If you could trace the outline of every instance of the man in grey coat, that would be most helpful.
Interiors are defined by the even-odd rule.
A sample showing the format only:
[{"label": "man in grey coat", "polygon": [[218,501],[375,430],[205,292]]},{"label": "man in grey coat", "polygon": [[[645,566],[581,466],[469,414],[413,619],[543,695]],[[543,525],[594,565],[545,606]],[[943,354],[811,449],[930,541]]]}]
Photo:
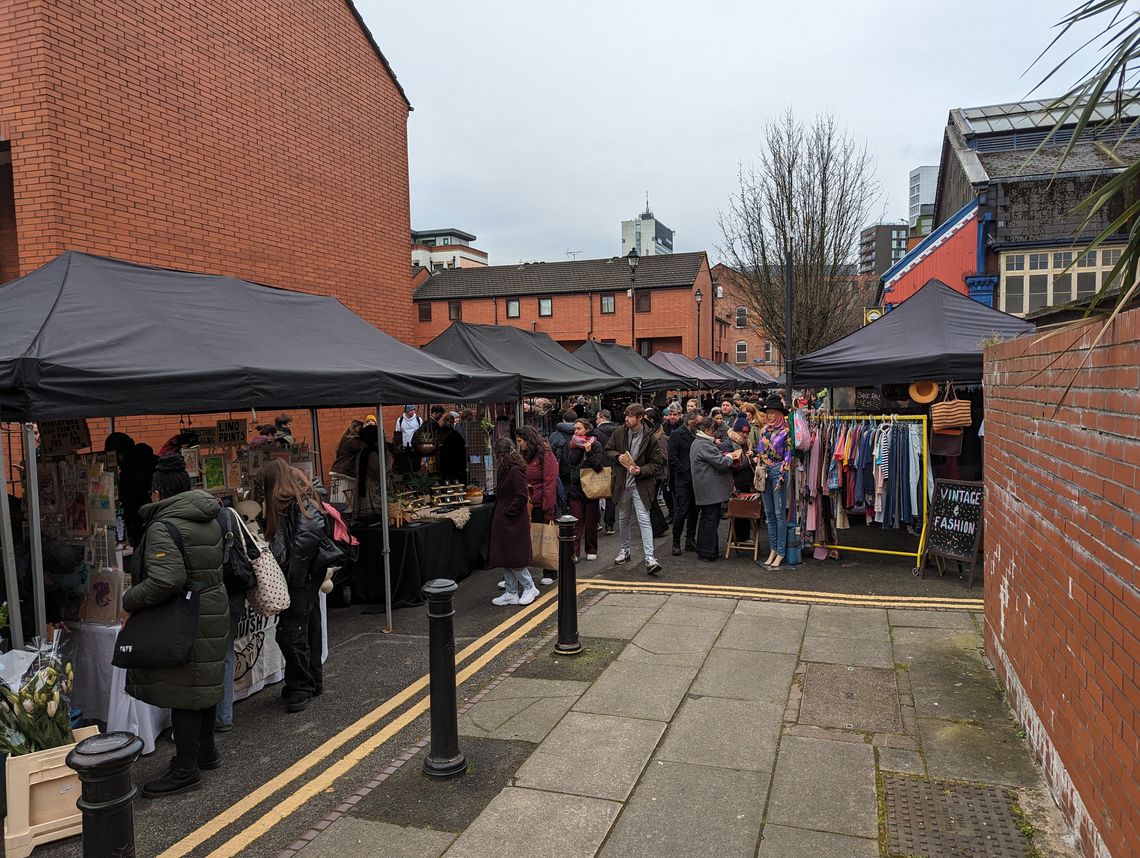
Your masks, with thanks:
[{"label": "man in grey coat", "polygon": [[733,468],[740,467],[741,449],[728,454],[721,452],[713,435],[716,425],[714,418],[708,417],[702,420],[690,450],[690,465],[694,496],[699,513],[697,532],[697,554],[699,559],[712,562],[719,558],[718,532],[722,504],[730,498],[734,485],[731,472]]},{"label": "man in grey coat", "polygon": [[614,562],[621,565],[631,560],[630,519],[636,516],[642,542],[647,574],[657,577],[663,569],[655,557],[651,519],[649,512],[650,504],[656,501],[655,496],[658,476],[664,471],[665,462],[661,448],[647,426],[643,425],[645,410],[640,404],[634,403],[626,407],[624,424],[615,428],[605,448],[606,455],[612,463],[611,497],[616,507],[621,548]]}]

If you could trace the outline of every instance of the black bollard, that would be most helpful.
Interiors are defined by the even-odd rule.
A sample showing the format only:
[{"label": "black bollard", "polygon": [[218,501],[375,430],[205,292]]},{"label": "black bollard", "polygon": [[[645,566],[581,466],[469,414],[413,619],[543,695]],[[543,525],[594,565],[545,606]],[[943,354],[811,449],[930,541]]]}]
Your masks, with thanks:
[{"label": "black bollard", "polygon": [[558,641],[555,647],[555,653],[563,655],[572,655],[581,653],[583,649],[579,641],[577,615],[576,567],[574,557],[575,541],[575,527],[578,521],[574,516],[564,515],[556,520],[559,527],[558,611]]},{"label": "black bollard", "polygon": [[423,586],[422,590],[428,601],[429,635],[431,740],[429,751],[423,765],[423,772],[436,777],[446,777],[462,774],[467,768],[467,759],[459,748],[453,620],[453,595],[459,587],[455,582],[447,579],[434,579]]},{"label": "black bollard", "polygon": [[113,732],[97,735],[79,742],[66,757],[67,765],[78,773],[83,788],[76,805],[82,813],[82,845],[84,858],[102,858],[113,855],[119,858],[135,858],[133,804],[138,792],[132,781],[131,767],[143,751],[144,743],[140,738],[129,732]]}]

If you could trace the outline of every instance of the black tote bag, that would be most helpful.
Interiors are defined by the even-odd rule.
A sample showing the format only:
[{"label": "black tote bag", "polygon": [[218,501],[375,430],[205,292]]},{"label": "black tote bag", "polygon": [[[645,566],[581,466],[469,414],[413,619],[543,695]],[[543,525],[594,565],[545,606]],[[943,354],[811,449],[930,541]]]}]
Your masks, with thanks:
[{"label": "black tote bag", "polygon": [[[192,658],[193,646],[197,636],[200,610],[200,587],[189,582],[184,591],[155,606],[131,615],[118,634],[112,661],[113,666],[128,669],[176,667],[189,664]],[[185,562],[186,558],[182,537],[173,523],[161,521],[170,534]],[[140,553],[146,549],[140,546]]]}]

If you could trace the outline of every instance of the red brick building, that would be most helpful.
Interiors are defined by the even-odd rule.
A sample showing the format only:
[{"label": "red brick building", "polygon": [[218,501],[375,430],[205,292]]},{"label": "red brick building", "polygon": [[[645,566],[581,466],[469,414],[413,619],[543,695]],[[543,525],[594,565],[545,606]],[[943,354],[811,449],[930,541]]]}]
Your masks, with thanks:
[{"label": "red brick building", "polygon": [[[626,257],[446,270],[418,278],[414,294],[417,318],[413,342],[423,346],[457,320],[475,323],[511,325],[547,333],[571,352],[589,339],[628,345],[636,338],[637,349],[646,356],[660,351],[677,352],[690,356],[698,354],[722,361],[728,357],[729,318],[724,301],[714,299],[715,286],[705,252],[641,256],[633,279]],[[699,338],[697,291],[701,293]],[[716,304],[717,320],[711,315]]]},{"label": "red brick building", "polygon": [[726,338],[727,360],[740,367],[753,366],[774,376],[783,372],[782,353],[744,295],[735,271],[722,263],[713,266],[713,272],[722,290],[722,297],[718,303],[724,308],[721,313],[728,325]]},{"label": "red brick building", "polygon": [[272,285],[333,296],[393,336],[409,341],[413,333],[408,245],[410,231],[407,136],[408,98],[349,0],[271,5],[225,0],[203,4],[187,0],[53,3],[48,0],[0,0],[0,283],[28,272],[68,248],[150,264],[234,276]]}]

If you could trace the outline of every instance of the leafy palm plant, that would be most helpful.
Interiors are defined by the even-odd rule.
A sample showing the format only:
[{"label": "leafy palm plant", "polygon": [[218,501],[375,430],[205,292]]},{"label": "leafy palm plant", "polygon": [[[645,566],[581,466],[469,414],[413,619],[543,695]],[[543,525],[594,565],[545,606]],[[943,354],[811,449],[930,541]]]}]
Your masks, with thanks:
[{"label": "leafy palm plant", "polygon": [[[1085,0],[1058,23],[1059,32],[1033,64],[1037,65],[1075,28],[1092,25],[1096,31],[1057,62],[1040,81],[1038,88],[1082,58],[1087,58],[1091,50],[1094,60],[1083,70],[1074,84],[1050,105],[1057,117],[1051,132],[1037,150],[1054,141],[1064,126],[1074,124],[1056,171],[1060,170],[1090,124],[1119,122],[1127,107],[1140,100],[1140,90],[1130,88],[1137,75],[1131,66],[1140,56],[1140,15],[1129,0]],[[1074,260],[1099,247],[1106,239],[1125,233],[1129,237],[1119,260],[1094,296],[1086,316],[1093,314],[1106,296],[1118,292],[1115,303],[1107,312],[1107,318],[1058,403],[1063,402],[1076,377],[1116,317],[1128,307],[1137,293],[1137,270],[1140,259],[1140,199],[1136,192],[1140,178],[1140,161],[1133,161],[1108,182],[1094,190],[1077,208],[1085,215],[1076,234],[1083,235],[1098,214],[1120,207],[1120,213],[1109,221]],[[1114,153],[1140,120],[1140,116],[1126,125],[1120,124],[1115,140],[1110,139],[1107,144]],[[1111,98],[1113,113],[1106,121],[1101,112]]]}]

